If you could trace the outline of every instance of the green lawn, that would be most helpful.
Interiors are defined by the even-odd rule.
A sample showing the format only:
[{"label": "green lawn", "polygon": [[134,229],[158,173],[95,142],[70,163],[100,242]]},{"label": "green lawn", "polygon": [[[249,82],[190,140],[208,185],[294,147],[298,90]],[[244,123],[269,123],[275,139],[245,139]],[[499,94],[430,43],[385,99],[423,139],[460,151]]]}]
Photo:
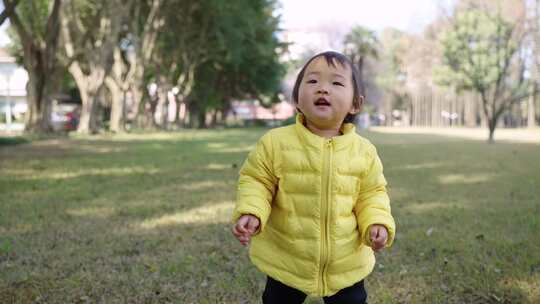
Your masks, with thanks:
[{"label": "green lawn", "polygon": [[[63,138],[31,141],[19,140],[0,141],[0,303],[258,303],[265,277],[248,261],[247,252],[231,235],[229,219],[234,203],[237,172],[247,153],[264,130],[245,130],[188,131],[168,134],[138,134],[84,138]],[[500,143],[494,144],[439,136],[365,133],[377,146],[385,167],[398,232],[394,247],[378,255],[378,266],[367,282],[370,303],[540,303],[540,145]],[[307,303],[323,303],[318,299],[308,299]]]}]

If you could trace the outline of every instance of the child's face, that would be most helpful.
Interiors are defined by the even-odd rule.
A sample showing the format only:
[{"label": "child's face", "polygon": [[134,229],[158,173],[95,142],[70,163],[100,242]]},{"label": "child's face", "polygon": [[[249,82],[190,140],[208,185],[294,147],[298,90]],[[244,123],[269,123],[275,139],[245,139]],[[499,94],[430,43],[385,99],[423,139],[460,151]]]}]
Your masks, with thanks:
[{"label": "child's face", "polygon": [[317,57],[307,67],[304,75],[299,87],[298,100],[298,107],[305,116],[308,123],[312,124],[319,129],[339,128],[348,113],[355,114],[359,111],[353,104],[354,89],[353,87],[352,72],[350,67],[341,65],[338,61],[334,61],[335,66],[329,65],[324,57]]}]

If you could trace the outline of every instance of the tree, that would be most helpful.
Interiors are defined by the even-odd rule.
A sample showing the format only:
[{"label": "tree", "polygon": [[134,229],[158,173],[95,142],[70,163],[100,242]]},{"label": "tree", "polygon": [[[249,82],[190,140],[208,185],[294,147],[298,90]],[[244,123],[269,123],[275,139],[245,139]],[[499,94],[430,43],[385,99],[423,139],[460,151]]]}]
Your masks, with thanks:
[{"label": "tree", "polygon": [[210,21],[209,15],[205,6],[206,1],[171,0],[163,3],[161,17],[167,31],[159,31],[155,41],[155,49],[151,57],[151,64],[147,69],[147,73],[152,81],[157,84],[156,94],[155,98],[149,100],[149,111],[147,111],[147,121],[157,128],[156,111],[159,107],[163,115],[160,121],[161,127],[166,128],[167,121],[164,116],[167,111],[169,93],[175,92],[176,106],[175,121],[178,126],[183,126],[183,121],[180,121],[180,113],[181,103],[186,102],[186,98],[190,93],[194,83],[194,73],[196,68],[205,57],[208,47],[207,32],[207,25]]},{"label": "tree", "polygon": [[384,90],[383,109],[384,115],[388,118],[386,123],[391,124],[390,118],[392,117],[392,110],[395,109],[405,110],[407,105],[407,94],[405,87],[407,76],[404,59],[406,55],[408,38],[406,34],[396,29],[388,28],[381,33],[380,42],[381,47],[379,65],[379,72],[376,78],[377,85]]},{"label": "tree", "polygon": [[125,131],[126,109],[126,95],[132,84],[135,69],[135,65],[131,51],[123,49],[120,42],[114,47],[113,54],[113,64],[110,73],[105,78],[105,84],[110,94],[111,98],[110,131],[117,133]]},{"label": "tree", "polygon": [[356,26],[346,35],[344,43],[345,52],[357,66],[359,73],[360,94],[366,97],[366,82],[364,74],[364,65],[367,58],[371,57],[377,60],[378,56],[378,40],[374,32],[362,26]]},{"label": "tree", "polygon": [[221,112],[225,114],[229,107],[232,99],[243,99],[247,98],[262,99],[267,96],[272,96],[277,93],[284,70],[278,60],[279,56],[277,50],[281,46],[275,35],[279,19],[273,16],[273,8],[274,2],[266,0],[225,2],[213,0],[199,1],[202,14],[202,21],[199,34],[204,38],[204,53],[197,56],[198,60],[193,73],[193,86],[188,100],[188,104],[191,118],[190,123],[202,127],[206,127],[206,115],[208,111]]},{"label": "tree", "polygon": [[489,137],[489,143],[493,142],[495,129],[498,121],[502,114],[524,98],[528,96],[528,80],[524,77],[525,61],[522,50],[523,34],[523,25],[520,21],[510,22],[502,17],[499,10],[495,13],[476,7],[472,7],[467,10],[459,11],[456,15],[452,28],[444,33],[441,39],[443,51],[443,66],[437,70],[437,82],[444,85],[453,85],[459,90],[470,90],[478,93],[481,98],[484,113],[488,119]]},{"label": "tree", "polygon": [[531,128],[536,126],[536,100],[540,79],[540,0],[535,0],[527,2],[529,9],[527,10],[530,14],[527,24],[528,28],[528,36],[532,53],[532,58],[530,68],[531,85],[530,89],[531,93],[529,97],[527,109],[527,126]]},{"label": "tree", "polygon": [[131,45],[133,49],[133,70],[131,90],[134,102],[132,106],[130,118],[136,120],[139,116],[140,111],[145,105],[143,101],[147,95],[147,86],[148,74],[147,70],[152,64],[153,55],[156,50],[156,43],[159,32],[165,24],[163,17],[163,0],[147,0],[145,1],[135,1],[132,11],[132,22],[129,26],[131,34]]},{"label": "tree", "polygon": [[62,4],[62,0],[54,0],[24,1],[2,0],[6,10],[2,13],[10,19],[11,24],[14,28],[23,53],[22,62],[28,74],[27,92],[28,110],[25,118],[26,132],[52,132],[51,120],[52,96],[56,91],[58,84],[58,78],[59,67],[58,57],[60,21],[61,21],[60,11]]},{"label": "tree", "polygon": [[105,78],[109,73],[112,66],[115,47],[118,43],[122,19],[122,13],[126,11],[122,9],[122,5],[119,0],[95,1],[75,0],[67,1],[63,11],[62,28],[61,33],[65,48],[65,52],[69,61],[67,66],[76,83],[80,93],[82,104],[81,115],[77,133],[95,133],[99,127],[97,111]]}]

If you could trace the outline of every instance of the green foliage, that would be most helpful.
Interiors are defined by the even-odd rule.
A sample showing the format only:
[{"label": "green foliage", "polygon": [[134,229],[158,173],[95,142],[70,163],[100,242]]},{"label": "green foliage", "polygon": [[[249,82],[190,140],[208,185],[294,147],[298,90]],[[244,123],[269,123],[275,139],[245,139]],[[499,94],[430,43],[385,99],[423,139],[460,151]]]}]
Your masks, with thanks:
[{"label": "green foliage", "polygon": [[506,21],[501,16],[478,9],[470,9],[458,14],[453,28],[442,35],[441,42],[443,49],[443,59],[444,65],[436,69],[435,76],[438,83],[444,85],[453,85],[459,90],[470,90],[483,91],[487,90],[501,79],[508,70],[508,61],[515,52],[518,45],[511,38],[513,29],[513,25]]},{"label": "green foliage", "polygon": [[46,34],[46,27],[50,10],[53,1],[49,0],[38,0],[34,1],[19,1],[15,11],[18,13],[21,20],[27,27],[27,31],[40,38],[41,40]]},{"label": "green foliage", "polygon": [[227,103],[233,98],[259,98],[263,95],[275,95],[279,89],[281,77],[284,72],[284,67],[279,63],[277,50],[280,45],[275,35],[279,20],[273,16],[273,2],[265,0],[250,1],[249,0],[231,2],[213,1],[203,1],[208,7],[204,8],[209,18],[206,37],[206,61],[200,65],[196,72],[196,79],[193,93],[198,103],[208,101],[207,106],[214,108],[223,102]]},{"label": "green foliage", "polygon": [[[121,21],[123,26],[119,42],[126,57],[128,48],[135,49],[133,45],[143,45],[143,40],[149,38],[142,35],[146,27],[160,28],[152,59],[144,61],[145,66],[143,78],[147,83],[155,81],[158,77],[165,76],[168,85],[174,86],[181,75],[186,75],[192,70],[195,85],[192,91],[191,100],[197,101],[199,109],[226,108],[231,99],[253,98],[273,102],[280,88],[280,82],[285,70],[279,61],[279,53],[283,48],[276,36],[279,20],[274,14],[275,0],[249,0],[231,1],[209,0],[198,1],[192,0],[178,0],[162,1],[157,12],[156,22],[152,24],[145,24],[154,1],[127,1],[122,9],[130,11],[131,20]],[[97,56],[92,56],[105,45],[106,40],[111,34],[111,26],[105,26],[108,16],[116,13],[111,11],[115,6],[106,1],[74,0],[63,3],[63,18],[67,18],[75,52],[73,59],[77,59],[84,73],[88,73],[96,64]],[[20,1],[17,9],[23,21],[37,38],[43,40],[46,32],[46,24],[52,0],[39,0],[37,1]],[[13,34],[12,54],[22,54],[22,48],[17,36]],[[56,51],[60,54],[65,51],[61,47]],[[144,45],[151,49],[151,43]],[[67,87],[72,86],[64,81]]]},{"label": "green foliage", "polygon": [[364,58],[369,57],[378,58],[378,46],[379,42],[375,32],[364,27],[360,26],[355,26],[351,31],[351,32],[346,35],[344,43],[345,45],[345,52],[354,62],[358,62],[360,58]]},{"label": "green foliage", "polygon": [[[15,11],[18,15],[26,31],[36,38],[39,43],[44,43],[46,32],[47,21],[50,13],[50,9],[52,6],[52,0],[37,0],[35,1],[19,1],[16,7]],[[22,44],[19,36],[13,25],[9,25],[11,26],[7,29],[7,33],[10,39],[10,43],[7,48],[10,54],[15,57],[16,61],[19,65],[23,65],[23,53],[24,55]]]},{"label": "green foliage", "polygon": [[386,29],[381,36],[381,44],[383,49],[381,59],[381,63],[385,67],[378,74],[376,80],[377,85],[381,86],[384,90],[392,90],[403,85],[406,78],[405,72],[403,69],[403,58],[407,50],[404,41],[404,33],[400,31],[392,29]]},{"label": "green foliage", "polygon": [[149,75],[166,75],[174,86],[178,80],[193,71],[193,80],[189,98],[191,104],[190,109],[201,113],[211,109],[226,109],[232,99],[242,99],[246,98],[263,100],[272,102],[280,88],[280,82],[285,69],[279,62],[279,50],[281,45],[275,35],[278,29],[278,18],[273,15],[274,1],[266,0],[248,1],[250,0],[232,1],[206,0],[202,1],[166,1],[162,10],[165,30],[159,32],[155,57],[158,65],[148,70]]},{"label": "green foliage", "polygon": [[20,39],[13,26],[10,26],[7,30],[7,34],[10,40],[10,42],[6,47],[10,55],[14,57],[17,64],[21,66],[23,66],[23,55],[24,53],[22,45]]},{"label": "green foliage", "polygon": [[392,109],[406,109],[410,103],[410,97],[405,87],[407,81],[406,62],[405,57],[409,49],[410,42],[406,34],[396,29],[387,29],[381,33],[380,43],[382,48],[379,62],[383,68],[378,71],[375,81],[375,83],[387,93],[391,103]]},{"label": "green foliage", "polygon": [[367,96],[368,77],[364,75],[365,66],[367,58],[371,58],[378,59],[378,54],[379,42],[375,32],[360,26],[356,26],[346,36],[344,42],[345,53],[352,61],[356,66],[358,70],[358,75],[359,79],[357,79],[359,86],[359,95]]}]

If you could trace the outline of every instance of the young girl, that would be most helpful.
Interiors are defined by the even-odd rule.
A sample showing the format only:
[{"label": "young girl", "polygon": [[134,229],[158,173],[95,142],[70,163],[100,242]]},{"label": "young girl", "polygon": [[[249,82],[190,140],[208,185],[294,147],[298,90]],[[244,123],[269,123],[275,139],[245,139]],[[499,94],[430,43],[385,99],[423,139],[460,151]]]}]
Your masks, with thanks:
[{"label": "young girl", "polygon": [[296,124],[271,130],[262,137],[249,155],[240,172],[237,203],[233,213],[233,233],[244,246],[251,242],[250,257],[253,263],[268,276],[262,299],[264,304],[303,303],[307,295],[323,297],[325,303],[364,303],[367,297],[362,280],[373,270],[375,262],[374,251],[391,246],[395,233],[395,224],[391,214],[382,165],[375,148],[368,140],[358,135],[352,122],[363,102],[363,96],[359,95],[358,73],[352,63],[342,54],[335,52],[326,52],[315,55],[307,62],[298,75],[293,91],[293,97],[298,109]]}]

